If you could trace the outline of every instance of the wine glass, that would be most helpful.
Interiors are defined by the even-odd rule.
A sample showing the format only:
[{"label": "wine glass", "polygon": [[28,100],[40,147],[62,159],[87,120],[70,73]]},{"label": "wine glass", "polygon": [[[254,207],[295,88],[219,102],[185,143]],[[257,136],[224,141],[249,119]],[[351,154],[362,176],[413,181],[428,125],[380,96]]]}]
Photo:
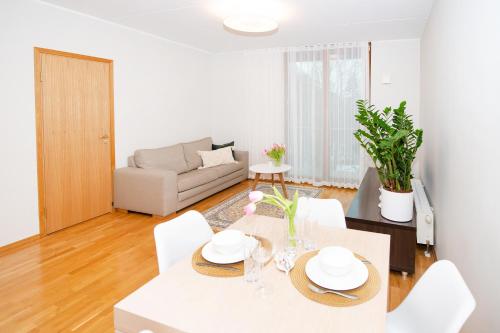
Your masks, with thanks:
[{"label": "wine glass", "polygon": [[252,258],[258,263],[260,267],[259,271],[260,275],[258,282],[257,290],[257,294],[262,297],[265,297],[272,294],[272,288],[264,283],[263,278],[263,266],[273,258],[275,250],[274,244],[271,243],[270,246],[264,246],[260,240],[252,254]]}]

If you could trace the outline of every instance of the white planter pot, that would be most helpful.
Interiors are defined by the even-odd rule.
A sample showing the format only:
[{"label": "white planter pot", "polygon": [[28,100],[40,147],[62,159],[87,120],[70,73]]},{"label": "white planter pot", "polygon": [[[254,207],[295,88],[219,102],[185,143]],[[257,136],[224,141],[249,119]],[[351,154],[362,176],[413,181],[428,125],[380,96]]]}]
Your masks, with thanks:
[{"label": "white planter pot", "polygon": [[406,222],[410,221],[413,217],[413,192],[405,193],[393,192],[380,188],[381,195],[380,200],[381,215],[385,218],[393,221],[400,222]]}]

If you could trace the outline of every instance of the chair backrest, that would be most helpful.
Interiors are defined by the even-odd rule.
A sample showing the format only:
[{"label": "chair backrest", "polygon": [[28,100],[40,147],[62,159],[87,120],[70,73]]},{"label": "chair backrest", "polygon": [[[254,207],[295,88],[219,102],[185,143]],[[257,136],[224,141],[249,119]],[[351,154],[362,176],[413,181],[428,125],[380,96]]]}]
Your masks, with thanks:
[{"label": "chair backrest", "polygon": [[473,296],[455,265],[451,262],[447,260],[440,260],[433,264],[424,274],[416,284],[401,305],[393,311],[389,313],[389,317],[395,317],[406,318],[406,320],[412,320],[410,324],[415,332],[442,333],[458,333],[465,322],[477,305]]},{"label": "chair backrest", "polygon": [[343,228],[346,228],[346,224],[345,217],[342,205],[337,199],[324,199],[310,198],[300,197],[297,208],[299,217],[306,204],[308,208],[309,217],[317,220],[320,225],[331,226]]},{"label": "chair backrest", "polygon": [[180,216],[166,222],[157,225],[154,229],[154,233],[159,270],[160,274],[177,261],[189,255],[204,243],[210,240],[213,235],[212,229],[202,214],[196,211],[188,211]]}]

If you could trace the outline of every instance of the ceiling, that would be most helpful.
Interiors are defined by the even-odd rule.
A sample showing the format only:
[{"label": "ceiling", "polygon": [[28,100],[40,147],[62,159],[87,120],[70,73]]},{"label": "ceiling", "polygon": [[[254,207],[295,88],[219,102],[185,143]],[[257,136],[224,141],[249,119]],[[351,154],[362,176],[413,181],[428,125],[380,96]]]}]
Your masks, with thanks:
[{"label": "ceiling", "polygon": [[[45,2],[100,18],[211,52],[223,52],[246,49],[289,46],[295,46],[342,41],[362,41],[391,39],[420,38],[433,4],[433,0],[274,0],[91,0],[45,0]],[[280,25],[278,30],[272,34],[261,36],[244,36],[225,30],[222,24],[223,19],[229,15],[242,12],[254,12],[276,19]]]}]

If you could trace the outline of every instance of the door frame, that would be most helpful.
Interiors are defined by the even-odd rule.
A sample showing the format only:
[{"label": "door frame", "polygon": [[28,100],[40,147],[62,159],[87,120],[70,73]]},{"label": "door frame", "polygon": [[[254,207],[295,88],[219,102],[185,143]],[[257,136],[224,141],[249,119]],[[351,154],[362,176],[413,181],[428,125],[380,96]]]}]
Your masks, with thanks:
[{"label": "door frame", "polygon": [[113,60],[55,50],[37,47],[34,47],[34,71],[35,93],[36,140],[37,152],[38,199],[39,223],[39,233],[42,237],[46,235],[46,220],[45,197],[44,159],[43,114],[42,104],[41,75],[42,64],[41,60],[42,54],[47,54],[72,58],[106,63],[110,65],[109,78],[110,120],[110,127],[109,131],[111,150],[110,148],[111,178],[111,193],[113,198],[113,184],[114,182],[113,175],[115,167],[115,145],[114,122],[114,87]]}]

